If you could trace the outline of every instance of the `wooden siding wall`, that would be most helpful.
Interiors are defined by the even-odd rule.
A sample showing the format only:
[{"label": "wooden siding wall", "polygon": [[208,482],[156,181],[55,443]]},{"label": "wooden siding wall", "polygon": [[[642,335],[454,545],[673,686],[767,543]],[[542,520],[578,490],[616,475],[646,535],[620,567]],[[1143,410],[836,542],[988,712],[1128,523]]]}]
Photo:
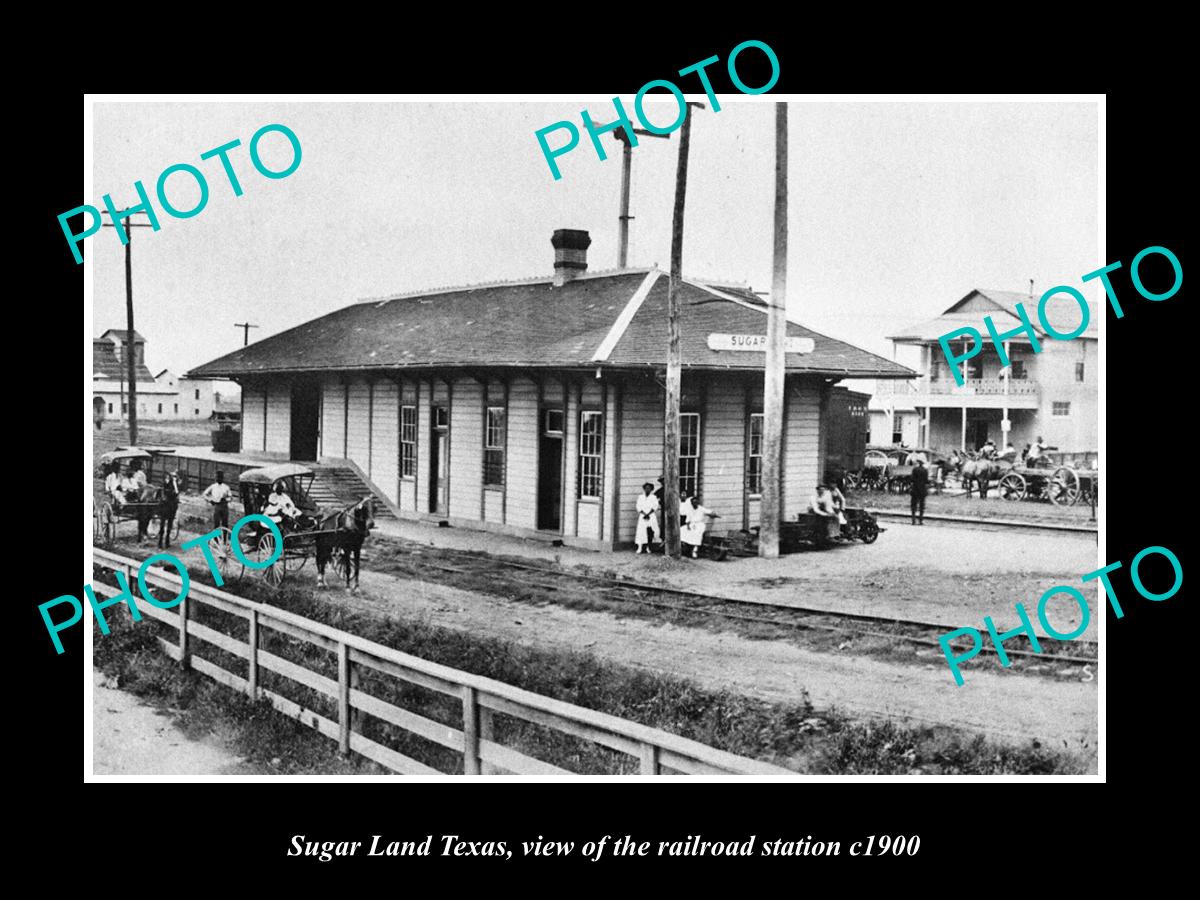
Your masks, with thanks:
[{"label": "wooden siding wall", "polygon": [[805,509],[822,473],[823,455],[821,444],[820,414],[822,382],[818,379],[799,379],[787,382],[786,429],[784,437],[785,462],[783,511],[786,518],[791,518]]},{"label": "wooden siding wall", "polygon": [[370,434],[368,425],[369,419],[369,386],[365,379],[357,378],[349,382],[348,399],[348,413],[346,419],[346,455],[366,473],[369,466]]},{"label": "wooden siding wall", "polygon": [[345,449],[345,387],[339,379],[326,379],[322,386],[322,414],[320,455],[324,457],[344,458]]},{"label": "wooden siding wall", "polygon": [[652,379],[628,383],[623,390],[619,468],[619,498],[617,504],[621,541],[632,542],[637,516],[635,504],[643,483],[653,481],[662,474],[663,458],[663,394]]},{"label": "wooden siding wall", "polygon": [[432,438],[432,424],[431,420],[432,392],[439,383],[428,380],[423,380],[419,382],[417,417],[418,443],[417,450],[417,471],[415,484],[416,512],[423,514],[429,512],[431,468],[430,450]]},{"label": "wooden siding wall", "polygon": [[538,458],[541,425],[538,410],[538,385],[530,379],[515,379],[509,387],[508,428],[506,464],[506,524],[522,528],[535,529],[537,524]]},{"label": "wooden siding wall", "polygon": [[718,379],[710,382],[701,416],[701,425],[703,438],[700,487],[703,504],[723,517],[714,527],[736,530],[743,526],[747,433],[749,412],[761,412],[761,389],[752,391],[734,379]]},{"label": "wooden siding wall", "polygon": [[291,401],[290,385],[284,382],[270,384],[267,395],[266,436],[266,451],[290,454],[290,423]]},{"label": "wooden siding wall", "polygon": [[368,475],[393,503],[399,503],[399,387],[395,381],[387,379],[375,380],[373,389],[370,467]]},{"label": "wooden siding wall", "polygon": [[453,382],[452,402],[450,416],[450,493],[448,515],[458,518],[477,520],[482,519],[482,496],[483,386],[473,379],[458,379]]},{"label": "wooden siding wall", "polygon": [[242,450],[249,453],[266,449],[265,444],[264,419],[264,406],[266,402],[265,385],[248,383],[243,386],[243,397]]}]

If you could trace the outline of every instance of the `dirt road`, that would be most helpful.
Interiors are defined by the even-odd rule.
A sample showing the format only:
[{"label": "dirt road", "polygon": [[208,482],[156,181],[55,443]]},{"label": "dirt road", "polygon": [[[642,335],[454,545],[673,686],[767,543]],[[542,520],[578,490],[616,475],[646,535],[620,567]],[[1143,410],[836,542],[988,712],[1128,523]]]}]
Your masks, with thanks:
[{"label": "dirt road", "polygon": [[229,751],[211,736],[200,739],[189,737],[175,725],[167,712],[144,703],[135,697],[112,687],[100,672],[93,672],[93,770],[95,775],[239,775],[266,774],[265,770],[249,764]]},{"label": "dirt road", "polygon": [[835,707],[856,717],[887,718],[959,727],[1020,744],[1031,738],[1087,756],[1094,753],[1097,731],[1097,693],[1095,679],[1081,669],[1061,681],[1015,676],[980,666],[967,672],[965,687],[956,687],[940,654],[930,647],[920,650],[930,658],[926,666],[896,665],[857,656],[849,644],[843,655],[808,651],[783,642],[751,640],[734,635],[615,617],[607,613],[578,611],[552,605],[539,607],[423,582],[407,581],[363,571],[361,593],[355,597],[337,588],[323,595],[333,602],[373,613],[424,619],[430,623],[547,648],[583,650],[624,665],[690,678],[710,688],[727,688],[774,701],[797,699],[806,690],[817,709]]}]

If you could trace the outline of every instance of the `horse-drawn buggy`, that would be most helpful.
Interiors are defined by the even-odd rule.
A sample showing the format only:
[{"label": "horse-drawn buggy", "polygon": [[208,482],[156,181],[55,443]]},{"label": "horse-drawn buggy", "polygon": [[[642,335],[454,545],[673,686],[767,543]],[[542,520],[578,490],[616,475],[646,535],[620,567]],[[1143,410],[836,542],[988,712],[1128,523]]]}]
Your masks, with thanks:
[{"label": "horse-drawn buggy", "polygon": [[1009,501],[1031,500],[1048,500],[1055,505],[1071,507],[1080,501],[1091,502],[1098,498],[1097,454],[1093,453],[1067,453],[1047,452],[1035,460],[1013,466],[1000,477],[998,485],[1001,497]]},{"label": "horse-drawn buggy", "polygon": [[[155,474],[155,464],[161,455],[136,447],[129,447],[103,453],[96,474],[104,483],[94,496],[94,541],[109,548],[116,539],[120,522],[138,522],[138,537],[148,537],[157,541],[166,528],[165,542],[178,540],[180,526],[177,516],[180,489],[179,482],[167,472]],[[139,470],[143,474],[140,479],[135,476]],[[160,484],[153,483],[156,477]]]},{"label": "horse-drawn buggy", "polygon": [[[292,462],[243,471],[239,477],[239,492],[244,514],[264,516],[275,522],[282,540],[281,544],[274,531],[260,519],[251,519],[238,530],[237,543],[242,556],[256,565],[250,567],[271,587],[278,587],[287,576],[302,569],[311,556],[316,560],[319,586],[324,587],[324,572],[327,564],[332,563],[337,574],[345,577],[349,585],[351,570],[356,590],[362,541],[374,523],[372,498],[368,497],[344,509],[322,510],[312,498],[311,487],[316,475],[304,466]],[[208,543],[222,579],[241,578],[247,568],[234,550],[232,533],[229,528],[221,528],[220,533]]]}]

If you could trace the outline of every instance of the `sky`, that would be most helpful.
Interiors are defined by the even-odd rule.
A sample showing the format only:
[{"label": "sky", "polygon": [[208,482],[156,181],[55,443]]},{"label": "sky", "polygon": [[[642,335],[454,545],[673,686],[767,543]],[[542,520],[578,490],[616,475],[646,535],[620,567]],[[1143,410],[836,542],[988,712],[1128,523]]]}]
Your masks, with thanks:
[{"label": "sky", "polygon": [[[240,103],[97,102],[94,106],[93,194],[79,200],[102,208],[105,192],[119,208],[136,203],[135,181],[142,180],[160,218],[161,230],[135,229],[132,256],[135,328],[147,338],[147,364],[181,373],[242,346],[240,322],[253,322],[252,342],[365,298],[451,285],[551,275],[551,232],[560,227],[590,231],[589,271],[616,267],[622,146],[609,134],[600,138],[609,158],[599,160],[580,121],[582,108],[599,124],[616,118],[610,98],[536,102]],[[1080,276],[1103,265],[1097,238],[1098,116],[1096,103],[789,103],[788,309],[791,319],[891,358],[887,334],[935,315],[976,287],[1018,291],[1080,284]],[[721,109],[694,111],[686,200],[683,263],[685,275],[771,288],[774,187],[774,95],[754,99],[720,96]],[[679,133],[667,140],[642,138],[632,154],[630,266],[668,266]],[[86,240],[85,253],[94,259],[94,333],[125,326],[124,251],[111,227]],[[153,196],[158,175],[176,162],[193,164],[205,174],[210,192],[207,207],[190,219],[171,219]],[[302,145],[302,162],[291,176],[273,181],[258,174],[248,156],[249,139],[263,124],[291,127]],[[578,147],[557,159],[563,178],[554,180],[534,136],[537,130],[560,120],[574,121],[581,131]],[[200,154],[236,138],[243,143],[229,154],[245,193],[235,198],[217,159],[201,161]],[[193,206],[200,194],[188,174],[171,175],[167,198],[181,210]],[[270,133],[260,144],[265,165],[282,170],[292,157],[285,137]],[[645,104],[650,121],[667,124],[676,112],[674,102]]]}]

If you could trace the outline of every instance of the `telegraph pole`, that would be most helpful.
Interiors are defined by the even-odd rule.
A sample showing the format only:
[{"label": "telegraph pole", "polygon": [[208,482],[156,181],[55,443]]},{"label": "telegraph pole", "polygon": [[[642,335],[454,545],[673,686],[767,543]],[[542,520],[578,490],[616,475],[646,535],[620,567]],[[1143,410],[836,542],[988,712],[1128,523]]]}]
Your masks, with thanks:
[{"label": "telegraph pole", "polygon": [[258,328],[258,324],[244,323],[235,323],[235,327],[243,328],[244,334],[244,347],[248,345],[248,332],[250,328]]},{"label": "telegraph pole", "polygon": [[[629,214],[631,170],[631,142],[628,134],[624,128],[618,128],[612,132],[614,138],[623,143],[621,201],[619,219],[619,246],[618,269],[626,269],[628,253],[629,221],[634,217]],[[656,138],[669,139],[669,134],[658,134],[642,129],[633,128],[634,134]]]},{"label": "telegraph pole", "polygon": [[[689,108],[681,127],[673,217],[670,271],[668,290],[668,357],[666,375],[666,393],[664,433],[665,464],[663,506],[663,534],[666,553],[671,559],[679,559],[681,555],[679,519],[679,466],[681,367],[679,291],[682,279],[682,249],[684,214],[691,117]],[[687,103],[688,107],[704,107],[699,103]]]},{"label": "telegraph pole", "polygon": [[[132,446],[137,444],[136,371],[136,352],[132,287],[131,252],[131,233],[127,230],[134,227],[153,227],[149,224],[126,221],[123,226],[126,231],[125,256],[127,329],[125,347],[127,377],[129,386],[128,395],[128,409],[129,441]],[[103,223],[103,227],[117,227],[115,223]],[[123,214],[130,210],[122,210]]]},{"label": "telegraph pole", "polygon": [[764,391],[763,449],[763,475],[759,541],[759,555],[765,558],[778,558],[780,524],[782,520],[782,467],[781,452],[785,382],[787,222],[787,103],[776,102],[776,146],[773,279],[768,312]]}]

